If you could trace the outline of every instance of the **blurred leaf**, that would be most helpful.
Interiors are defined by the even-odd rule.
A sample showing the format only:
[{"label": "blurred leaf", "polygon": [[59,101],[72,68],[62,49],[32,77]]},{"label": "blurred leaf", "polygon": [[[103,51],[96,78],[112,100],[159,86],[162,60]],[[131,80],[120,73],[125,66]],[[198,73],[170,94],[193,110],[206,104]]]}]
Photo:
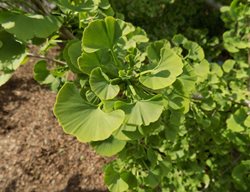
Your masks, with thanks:
[{"label": "blurred leaf", "polygon": [[55,32],[60,28],[61,24],[60,18],[52,15],[48,16],[36,15],[26,15],[3,11],[4,12],[0,12],[0,23],[4,29],[8,32],[13,34],[14,35],[19,39],[23,41],[26,41],[31,39],[35,37],[40,38],[46,38],[50,35]]}]

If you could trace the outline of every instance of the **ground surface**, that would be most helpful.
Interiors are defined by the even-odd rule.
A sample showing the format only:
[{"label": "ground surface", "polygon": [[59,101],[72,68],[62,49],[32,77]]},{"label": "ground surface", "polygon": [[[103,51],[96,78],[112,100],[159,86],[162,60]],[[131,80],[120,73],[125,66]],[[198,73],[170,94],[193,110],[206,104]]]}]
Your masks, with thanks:
[{"label": "ground surface", "polygon": [[63,133],[62,129],[58,124],[52,112],[56,94],[51,92],[50,90],[37,84],[33,79],[32,74],[32,68],[34,60],[19,68],[9,82],[0,88],[0,191],[7,192],[102,192],[107,191],[103,183],[102,166],[107,161],[94,153],[87,144],[79,143],[75,138]]}]

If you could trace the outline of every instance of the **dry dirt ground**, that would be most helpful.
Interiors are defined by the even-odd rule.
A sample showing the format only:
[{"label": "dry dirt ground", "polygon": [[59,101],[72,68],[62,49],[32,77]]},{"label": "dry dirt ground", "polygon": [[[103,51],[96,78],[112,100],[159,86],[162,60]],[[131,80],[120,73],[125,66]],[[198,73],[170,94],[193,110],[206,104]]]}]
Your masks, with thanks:
[{"label": "dry dirt ground", "polygon": [[94,192],[102,192],[107,191],[103,183],[103,179],[102,170],[103,166],[108,160],[101,157],[95,154],[88,145],[79,142],[74,138],[63,133],[62,129],[58,124],[52,112],[56,94],[51,92],[48,88],[39,85],[33,80],[32,71],[34,60],[20,67],[9,82],[0,88],[0,191],[3,192]]}]

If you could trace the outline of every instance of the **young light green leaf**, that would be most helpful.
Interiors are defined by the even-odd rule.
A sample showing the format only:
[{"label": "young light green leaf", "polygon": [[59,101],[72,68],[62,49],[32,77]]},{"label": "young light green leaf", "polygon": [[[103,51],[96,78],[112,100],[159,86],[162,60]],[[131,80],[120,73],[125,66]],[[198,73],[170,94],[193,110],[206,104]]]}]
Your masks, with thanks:
[{"label": "young light green leaf", "polygon": [[161,40],[159,41],[155,41],[157,42],[150,43],[146,50],[148,58],[154,63],[158,63],[160,61],[161,57],[161,50],[164,46],[168,46],[170,48],[171,45],[170,44],[167,40]]},{"label": "young light green leaf", "polygon": [[112,85],[110,80],[108,76],[104,73],[102,72],[101,68],[98,67],[91,72],[89,82],[92,90],[100,99],[105,100],[113,99],[119,92],[120,90],[119,85]]},{"label": "young light green leaf", "polygon": [[125,122],[130,125],[135,125],[139,126],[144,125],[149,125],[149,124],[158,120],[163,110],[163,106],[162,99],[160,96],[155,96],[147,100],[142,100],[134,102],[136,103],[130,104],[122,102],[117,102],[115,106],[116,109],[122,109],[126,114]]},{"label": "young light green leaf", "polygon": [[158,64],[154,69],[142,72],[140,77],[139,80],[143,85],[147,87],[155,90],[164,88],[170,86],[176,79],[176,77],[182,73],[183,64],[181,58],[172,50],[167,46],[163,46],[165,47],[161,49],[161,58]]},{"label": "young light green leaf", "polygon": [[194,70],[196,74],[198,77],[198,82],[202,82],[207,79],[209,73],[210,67],[210,65],[208,61],[204,59],[204,61],[203,59],[200,63],[196,63],[194,66]]},{"label": "young light green leaf", "polygon": [[58,94],[56,102],[54,107],[54,111],[55,115],[66,133],[71,134],[77,137],[81,142],[97,141],[104,140],[111,136],[114,131],[120,127],[123,122],[125,116],[124,111],[118,110],[108,113],[103,112],[102,110],[95,106],[91,105],[87,103],[82,99],[78,90],[73,83],[66,83],[61,89]]},{"label": "young light green leaf", "polygon": [[228,59],[230,60],[226,60],[222,66],[223,70],[227,73],[229,73],[233,68],[236,62],[235,61],[235,60]]},{"label": "young light green leaf", "polygon": [[203,49],[195,42],[189,41],[188,41],[183,44],[184,48],[188,50],[188,54],[187,57],[193,60],[197,60],[199,61],[203,60],[205,56],[204,53]]},{"label": "young light green leaf", "polygon": [[245,128],[243,124],[243,123],[247,117],[247,115],[244,109],[240,108],[241,109],[238,109],[235,113],[231,115],[229,119],[228,118],[226,122],[227,124],[227,128],[232,131],[235,132],[240,132],[245,130]]}]

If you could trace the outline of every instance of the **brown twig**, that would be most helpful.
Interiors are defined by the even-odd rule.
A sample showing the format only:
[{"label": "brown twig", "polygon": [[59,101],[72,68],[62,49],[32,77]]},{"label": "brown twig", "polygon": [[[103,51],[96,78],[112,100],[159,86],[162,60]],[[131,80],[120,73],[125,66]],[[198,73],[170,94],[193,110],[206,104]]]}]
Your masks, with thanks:
[{"label": "brown twig", "polygon": [[28,53],[27,56],[30,57],[42,59],[53,62],[57,63],[61,65],[66,65],[67,63],[66,62],[51,58],[46,57],[41,55],[37,55],[30,53]]}]

